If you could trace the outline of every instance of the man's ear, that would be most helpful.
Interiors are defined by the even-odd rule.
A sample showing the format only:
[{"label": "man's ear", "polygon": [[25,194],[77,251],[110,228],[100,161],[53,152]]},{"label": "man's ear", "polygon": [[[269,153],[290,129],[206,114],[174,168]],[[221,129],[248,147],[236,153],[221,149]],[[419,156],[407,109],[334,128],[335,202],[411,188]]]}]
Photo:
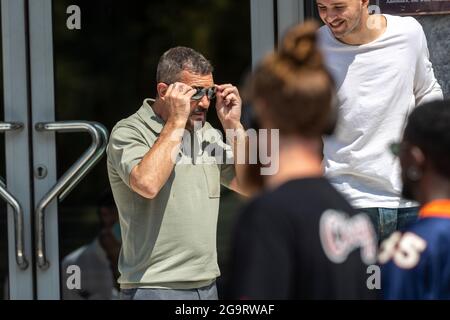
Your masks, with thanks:
[{"label": "man's ear", "polygon": [[160,98],[164,97],[168,88],[168,85],[164,83],[161,83],[161,82],[157,84],[157,88],[158,98]]},{"label": "man's ear", "polygon": [[368,8],[369,4],[370,4],[370,0],[361,0],[362,7],[364,7]]},{"label": "man's ear", "polygon": [[423,152],[420,148],[416,146],[412,146],[410,152],[411,152],[412,160],[415,166],[416,166],[420,169],[423,170],[425,166],[425,156]]}]

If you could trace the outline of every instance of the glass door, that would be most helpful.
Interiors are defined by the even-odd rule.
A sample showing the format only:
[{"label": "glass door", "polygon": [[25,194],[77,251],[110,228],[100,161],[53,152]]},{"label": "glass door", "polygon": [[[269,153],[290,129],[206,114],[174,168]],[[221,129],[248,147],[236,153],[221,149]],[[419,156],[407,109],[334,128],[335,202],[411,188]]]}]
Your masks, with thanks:
[{"label": "glass door", "polygon": [[[56,121],[79,119],[103,123],[109,131],[120,120],[136,112],[145,98],[154,98],[156,91],[156,68],[160,55],[171,47],[182,45],[191,47],[203,53],[215,66],[214,78],[216,83],[229,83],[240,84],[242,77],[251,67],[250,2],[229,0],[217,1],[194,0],[188,2],[181,0],[159,1],[134,0],[132,6],[129,2],[105,0],[87,1],[59,0],[53,2],[53,38],[55,77]],[[66,299],[117,299],[117,257],[120,247],[120,237],[117,226],[117,213],[109,192],[109,184],[106,168],[106,158],[102,160],[58,206],[59,257],[61,268],[61,298]],[[231,191],[223,190],[218,230],[218,254],[223,276],[219,280],[219,286],[226,275],[229,237],[232,222],[242,200]],[[74,160],[89,144],[89,138],[78,135],[56,135],[57,176],[63,174]],[[81,17],[79,29],[67,29],[68,8],[75,4]],[[216,129],[221,127],[212,107],[208,115],[208,120]],[[74,277],[76,270],[81,270],[81,280],[77,289]]]},{"label": "glass door", "polygon": [[[2,108],[4,117],[0,122],[0,133],[5,136],[2,141],[0,193],[1,203],[0,227],[4,230],[1,247],[0,277],[2,297],[12,299],[57,299],[61,298],[60,289],[59,239],[58,232],[58,202],[62,202],[104,154],[108,133],[105,127],[99,123],[85,120],[55,121],[54,76],[52,14],[52,0],[31,1],[19,0],[1,0],[3,87]],[[55,136],[64,135],[75,132],[88,137],[89,143],[86,147],[61,174],[57,174],[56,142]]]},{"label": "glass door", "polygon": [[[137,0],[131,4],[122,0],[1,0],[3,86],[0,125],[0,196],[0,297],[14,299],[117,299],[117,256],[120,249],[120,236],[117,226],[117,213],[110,195],[104,153],[108,133],[117,122],[137,111],[144,99],[155,95],[156,68],[160,55],[169,48],[180,45],[193,47],[210,59],[215,67],[215,82],[240,84],[246,72],[251,69],[252,57],[261,53],[252,50],[251,13],[251,1],[222,0],[218,1],[195,0],[188,2],[180,0],[153,2]],[[217,246],[222,276],[218,281],[219,293],[227,274],[229,236],[233,220],[243,200],[231,191],[223,189],[219,217]],[[221,129],[216,115],[212,107],[207,119],[214,127]]]}]

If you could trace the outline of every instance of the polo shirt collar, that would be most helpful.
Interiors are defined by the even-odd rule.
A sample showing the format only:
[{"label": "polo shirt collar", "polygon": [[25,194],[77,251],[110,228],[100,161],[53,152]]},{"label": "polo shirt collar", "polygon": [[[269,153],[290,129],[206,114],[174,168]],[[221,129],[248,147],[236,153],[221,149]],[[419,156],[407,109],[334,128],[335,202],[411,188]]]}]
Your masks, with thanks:
[{"label": "polo shirt collar", "polygon": [[155,133],[159,134],[162,130],[165,124],[164,120],[162,119],[157,115],[155,113],[152,107],[152,104],[156,101],[153,99],[148,98],[144,100],[143,104],[137,113],[143,120]]},{"label": "polo shirt collar", "polygon": [[442,218],[446,218],[450,219],[450,199],[443,199],[441,200],[434,200],[423,206],[419,213],[420,218],[427,218],[431,217]]}]

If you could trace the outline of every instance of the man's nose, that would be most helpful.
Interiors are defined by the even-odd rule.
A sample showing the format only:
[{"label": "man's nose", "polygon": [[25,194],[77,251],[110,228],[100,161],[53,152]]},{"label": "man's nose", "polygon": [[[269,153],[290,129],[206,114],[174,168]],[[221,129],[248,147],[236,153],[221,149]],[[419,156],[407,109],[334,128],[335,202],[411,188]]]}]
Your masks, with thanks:
[{"label": "man's nose", "polygon": [[337,14],[333,11],[335,10],[327,10],[325,14],[325,20],[327,23],[331,23],[335,21],[337,17]]},{"label": "man's nose", "polygon": [[199,100],[198,107],[202,108],[206,110],[208,109],[210,105],[210,101],[207,96],[206,94]]}]

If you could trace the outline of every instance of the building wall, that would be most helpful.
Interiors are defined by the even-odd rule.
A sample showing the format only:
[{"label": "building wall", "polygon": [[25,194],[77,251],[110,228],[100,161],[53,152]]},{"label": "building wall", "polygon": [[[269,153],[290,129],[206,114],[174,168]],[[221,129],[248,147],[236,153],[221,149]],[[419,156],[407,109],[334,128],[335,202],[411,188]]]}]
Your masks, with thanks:
[{"label": "building wall", "polygon": [[445,99],[450,99],[450,15],[432,15],[430,16],[426,16],[416,17],[417,19],[422,25],[426,34],[430,53],[430,59],[433,64],[436,78],[437,78],[443,90]]}]

